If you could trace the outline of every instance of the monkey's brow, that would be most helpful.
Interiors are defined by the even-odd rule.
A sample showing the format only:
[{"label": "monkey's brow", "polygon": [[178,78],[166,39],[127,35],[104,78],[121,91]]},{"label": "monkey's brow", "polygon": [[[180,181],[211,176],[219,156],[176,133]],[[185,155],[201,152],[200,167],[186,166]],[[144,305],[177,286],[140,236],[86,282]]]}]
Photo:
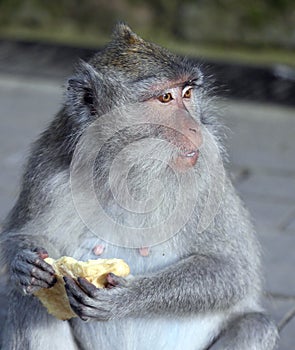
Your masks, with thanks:
[{"label": "monkey's brow", "polygon": [[190,74],[189,75],[173,79],[163,78],[165,77],[159,78],[159,75],[152,74],[143,76],[139,78],[134,79],[129,82],[131,85],[141,83],[139,84],[156,85],[163,86],[167,85],[167,87],[173,87],[173,81],[177,87],[177,83],[178,84],[190,82],[193,84],[200,80],[202,80],[203,76],[199,70],[195,71]]},{"label": "monkey's brow", "polygon": [[[196,77],[191,77],[184,79],[180,79],[177,81],[167,82],[167,78],[163,81],[159,81],[158,77],[152,76],[154,77],[150,76],[136,81],[136,84],[140,84],[142,87],[142,91],[140,95],[140,98],[142,101],[165,94],[168,89],[179,87],[183,89],[188,86],[198,86],[200,85],[199,81],[201,77],[200,76]],[[135,84],[135,81],[131,82]]]}]

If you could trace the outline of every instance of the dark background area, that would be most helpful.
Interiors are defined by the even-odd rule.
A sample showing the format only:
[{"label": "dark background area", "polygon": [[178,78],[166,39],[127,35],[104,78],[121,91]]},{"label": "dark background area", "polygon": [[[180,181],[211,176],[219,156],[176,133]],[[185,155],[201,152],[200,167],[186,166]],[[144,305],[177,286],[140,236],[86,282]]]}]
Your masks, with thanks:
[{"label": "dark background area", "polygon": [[[156,36],[200,44],[227,47],[247,46],[256,49],[276,47],[288,50],[295,48],[295,35],[294,31],[295,11],[295,5],[293,0],[250,0],[246,1],[226,0],[158,0],[145,1],[139,0],[87,0],[83,1],[73,0],[0,0],[0,11],[1,31],[4,35],[45,37],[65,41],[74,41],[82,43],[103,41],[110,31],[114,23],[119,20],[125,20],[138,31],[154,38]],[[104,38],[96,39],[99,35]]]},{"label": "dark background area", "polygon": [[[86,59],[109,39],[112,29],[116,22],[123,21],[129,24],[134,30],[145,38],[152,40],[174,51],[191,57],[202,64],[203,70],[210,76],[214,76],[216,92],[221,95],[246,99],[295,105],[295,2],[291,0],[251,0],[244,2],[233,0],[191,0],[151,1],[147,2],[139,0],[88,0],[84,1],[70,0],[53,0],[49,1],[31,0],[0,0],[0,70],[4,65],[4,70],[18,74],[35,74],[60,76],[71,73],[67,70],[79,57]],[[37,61],[32,72],[31,61]]]}]

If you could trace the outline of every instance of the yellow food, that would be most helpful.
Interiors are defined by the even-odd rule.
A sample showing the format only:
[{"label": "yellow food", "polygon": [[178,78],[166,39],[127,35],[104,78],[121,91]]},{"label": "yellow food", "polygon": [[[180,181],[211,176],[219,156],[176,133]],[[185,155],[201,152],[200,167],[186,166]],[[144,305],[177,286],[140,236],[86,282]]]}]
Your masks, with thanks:
[{"label": "yellow food", "polygon": [[130,273],[129,266],[121,259],[105,259],[89,260],[85,262],[81,261],[78,261],[71,257],[64,256],[57,260],[46,258],[45,261],[53,266],[56,274],[57,282],[53,287],[48,289],[44,288],[39,290],[35,294],[46,308],[48,312],[57,318],[62,320],[66,320],[77,316],[71,309],[64,286],[63,276],[68,276],[76,279],[78,277],[84,277],[98,288],[105,288],[107,274],[111,272],[118,276],[125,277]]}]

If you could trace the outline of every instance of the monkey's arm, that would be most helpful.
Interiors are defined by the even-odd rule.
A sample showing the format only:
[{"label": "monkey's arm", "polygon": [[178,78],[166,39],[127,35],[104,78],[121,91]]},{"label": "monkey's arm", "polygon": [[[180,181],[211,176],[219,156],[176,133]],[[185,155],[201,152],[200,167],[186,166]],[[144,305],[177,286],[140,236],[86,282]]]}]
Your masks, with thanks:
[{"label": "monkey's arm", "polygon": [[111,289],[99,290],[84,279],[78,279],[78,283],[71,279],[65,278],[66,288],[71,306],[76,313],[83,319],[91,319],[106,320],[134,315],[136,316],[148,314],[182,314],[202,312],[210,310],[224,310],[235,304],[247,294],[250,284],[250,279],[254,280],[250,273],[242,267],[241,261],[232,261],[223,257],[199,255],[189,257],[166,269],[149,276],[136,277],[132,280],[127,282],[112,275],[113,284],[118,286]]},{"label": "monkey's arm", "polygon": [[53,286],[56,280],[52,266],[46,263],[44,260],[48,255],[48,251],[43,248],[44,246],[51,251],[53,251],[52,246],[44,236],[34,236],[22,234],[8,234],[5,238],[1,240],[1,247],[4,256],[2,258],[9,269],[10,273],[9,275],[14,284],[21,288],[24,293],[30,294],[41,288],[49,288]]}]

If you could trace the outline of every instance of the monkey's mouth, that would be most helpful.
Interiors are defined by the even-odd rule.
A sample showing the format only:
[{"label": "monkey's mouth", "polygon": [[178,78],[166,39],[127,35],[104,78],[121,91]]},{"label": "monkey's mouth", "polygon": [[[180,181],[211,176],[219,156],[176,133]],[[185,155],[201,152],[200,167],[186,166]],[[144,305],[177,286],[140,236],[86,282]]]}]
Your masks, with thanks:
[{"label": "monkey's mouth", "polygon": [[195,150],[191,151],[187,151],[182,154],[183,157],[191,158],[198,157],[199,155],[199,150]]},{"label": "monkey's mouth", "polygon": [[187,170],[191,168],[197,163],[200,153],[198,149],[196,150],[184,150],[178,153],[177,157],[176,158],[173,162],[177,169],[181,171],[182,172]]},{"label": "monkey's mouth", "polygon": [[187,150],[180,153],[180,157],[190,162],[192,166],[195,165],[199,157],[199,150],[191,150],[187,151]]}]

